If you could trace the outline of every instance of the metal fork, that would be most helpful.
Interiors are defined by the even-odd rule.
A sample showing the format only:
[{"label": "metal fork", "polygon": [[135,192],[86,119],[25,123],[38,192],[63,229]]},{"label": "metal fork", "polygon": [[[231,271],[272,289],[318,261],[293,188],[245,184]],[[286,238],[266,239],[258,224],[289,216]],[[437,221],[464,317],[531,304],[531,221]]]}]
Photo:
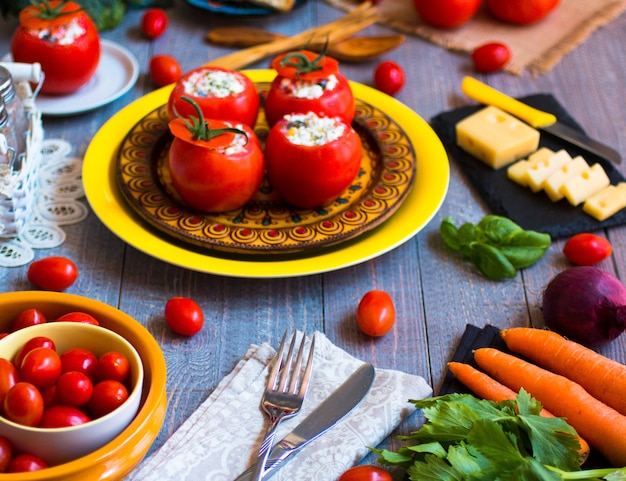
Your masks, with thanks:
[{"label": "metal fork", "polygon": [[251,479],[258,481],[263,479],[266,463],[273,444],[278,424],[283,420],[293,416],[299,412],[308,387],[312,366],[314,347],[314,337],[311,342],[307,363],[303,368],[302,363],[306,336],[303,336],[296,358],[294,359],[295,354],[296,334],[292,335],[286,359],[283,359],[287,334],[287,330],[283,336],[277,353],[272,361],[273,365],[268,377],[268,382],[261,403],[263,410],[268,414],[270,422],[259,450],[254,472]]}]

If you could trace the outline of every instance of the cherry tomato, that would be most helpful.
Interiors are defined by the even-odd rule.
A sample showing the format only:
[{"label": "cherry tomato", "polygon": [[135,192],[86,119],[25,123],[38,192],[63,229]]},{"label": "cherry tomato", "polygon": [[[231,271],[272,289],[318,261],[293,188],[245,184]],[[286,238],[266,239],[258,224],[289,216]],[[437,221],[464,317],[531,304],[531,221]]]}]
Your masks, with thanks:
[{"label": "cherry tomato", "polygon": [[80,425],[91,421],[90,417],[78,408],[72,406],[60,405],[55,405],[44,411],[39,427],[44,428],[60,428]]},{"label": "cherry tomato", "polygon": [[13,455],[13,448],[11,443],[5,436],[0,436],[0,473],[5,473],[12,459]]},{"label": "cherry tomato", "polygon": [[44,469],[48,467],[48,465],[45,461],[38,457],[30,454],[23,453],[18,455],[13,458],[7,470],[7,473],[30,472],[38,471]]},{"label": "cherry tomato", "polygon": [[199,305],[191,299],[183,297],[173,297],[167,301],[164,312],[164,316],[167,323],[172,330],[178,334],[186,336],[190,336],[195,334],[200,331],[204,323],[204,317],[203,312]]},{"label": "cherry tomato", "polygon": [[297,116],[293,123],[294,116],[287,116],[278,122],[271,128],[266,141],[265,154],[266,168],[269,181],[273,188],[288,202],[300,208],[316,208],[335,200],[348,188],[358,174],[362,157],[361,140],[352,127],[341,116],[328,119],[332,122],[332,130],[343,129],[343,134],[320,145],[304,145],[292,139],[291,132],[296,129],[305,128],[310,123],[315,124],[321,118],[312,113],[305,116]]},{"label": "cherry tomato", "polygon": [[[245,134],[225,131],[209,140],[195,140],[191,131],[181,119],[175,119],[168,124],[175,138],[171,145],[169,155],[169,166],[172,182],[177,192],[185,203],[194,208],[203,212],[223,212],[242,208],[257,192],[263,179],[265,164],[260,142],[252,129],[247,124],[237,124],[237,129]],[[209,120],[205,120],[213,132],[228,128],[232,128],[236,125],[229,121]]]},{"label": "cherry tomato", "polygon": [[56,400],[61,404],[68,406],[79,407],[87,404],[91,397],[93,390],[93,386],[89,377],[80,372],[75,371],[72,371],[61,374],[56,383]]},{"label": "cherry tomato", "polygon": [[374,74],[374,81],[376,88],[389,95],[394,95],[400,91],[404,87],[405,81],[405,75],[401,66],[392,61],[387,60],[380,63],[376,68]]},{"label": "cherry tomato", "polygon": [[570,262],[579,265],[585,265],[590,266],[598,263],[609,257],[612,253],[612,245],[607,239],[590,233],[582,233],[575,235],[568,239],[564,246],[563,250],[564,254]]},{"label": "cherry tomato", "polygon": [[161,36],[167,28],[168,24],[168,18],[166,13],[163,9],[157,8],[150,8],[145,11],[141,20],[141,27],[145,36],[150,39],[155,39]]},{"label": "cherry tomato", "polygon": [[173,57],[168,55],[163,54],[152,57],[149,67],[150,76],[154,84],[159,87],[165,86],[178,81],[182,75],[182,69],[177,60]]},{"label": "cherry tomato", "polygon": [[382,336],[391,330],[395,322],[395,307],[392,299],[386,291],[377,290],[373,290],[368,292],[364,295],[359,303],[357,310],[357,324],[361,331],[370,336],[377,337]]},{"label": "cherry tomato", "polygon": [[97,371],[99,380],[103,380],[110,379],[124,383],[128,376],[130,371],[130,365],[128,360],[122,353],[111,351],[102,355],[98,360],[98,366]]},{"label": "cherry tomato", "polygon": [[471,57],[476,70],[487,73],[498,71],[507,64],[511,57],[511,52],[507,45],[497,42],[491,42],[482,45],[473,50]]},{"label": "cherry tomato", "polygon": [[507,22],[524,25],[536,22],[547,16],[551,12],[559,5],[560,0],[486,0],[486,4],[488,11],[498,19]]},{"label": "cherry tomato", "polygon": [[8,391],[4,399],[4,415],[8,419],[19,424],[33,427],[38,425],[43,415],[43,399],[38,389],[32,384],[25,382],[18,382]]},{"label": "cherry tomato", "polygon": [[70,287],[76,281],[78,274],[77,266],[69,259],[61,256],[50,256],[32,262],[29,266],[27,272],[28,280],[37,287],[44,290],[55,291],[62,291]]},{"label": "cherry tomato", "polygon": [[392,481],[392,475],[387,471],[376,466],[360,465],[349,469],[342,474],[338,480],[339,481]]},{"label": "cherry tomato", "polygon": [[70,348],[60,355],[62,366],[62,373],[74,371],[81,372],[86,375],[92,380],[97,379],[98,363],[98,359],[94,353],[86,349],[80,348]]},{"label": "cherry tomato", "polygon": [[99,321],[88,313],[78,311],[74,312],[67,313],[63,315],[56,319],[56,322],[75,322],[89,324],[99,326]]},{"label": "cherry tomato", "polygon": [[32,308],[33,309],[27,309],[23,311],[17,316],[12,325],[11,330],[14,331],[27,327],[34,325],[45,323],[48,321],[43,314],[36,309]]},{"label": "cherry tomato", "polygon": [[[96,26],[79,4],[71,1],[63,3],[59,0],[50,0],[47,8],[42,3],[24,8],[19,14],[20,24],[12,37],[11,46],[12,57],[15,62],[39,63],[46,75],[40,92],[47,94],[67,94],[75,91],[88,83],[94,75],[99,64],[101,51],[99,34]],[[59,41],[68,30],[76,33],[69,43]],[[58,9],[58,13],[45,19],[41,16],[42,12]]]},{"label": "cherry tomato", "polygon": [[0,414],[2,411],[2,404],[7,393],[14,385],[18,383],[20,379],[18,370],[14,364],[6,359],[0,357]]},{"label": "cherry tomato", "polygon": [[[278,73],[271,85],[264,103],[264,107],[267,121],[270,128],[287,114],[313,112],[319,115],[340,116],[344,118],[349,125],[355,116],[355,102],[353,94],[347,79],[338,70],[338,63],[330,57],[323,57],[320,63],[321,69],[303,73],[300,69],[288,66],[293,63],[287,55],[293,55],[294,51],[278,55],[270,64]],[[298,96],[296,86],[303,81],[319,89],[319,96],[314,98]],[[310,62],[319,57],[319,54],[307,51],[294,52],[300,54]],[[326,88],[327,85],[331,85],[330,76],[336,77],[336,85],[332,88]]]},{"label": "cherry tomato", "polygon": [[33,384],[40,390],[44,390],[55,384],[61,373],[61,363],[60,356],[54,350],[43,347],[39,347],[28,352],[25,356],[19,368],[20,376],[21,380]]},{"label": "cherry tomato", "polygon": [[16,366],[21,366],[24,358],[26,354],[36,348],[41,347],[47,348],[51,349],[55,351],[56,349],[55,344],[53,340],[47,337],[43,336],[38,336],[28,340],[22,347],[16,356],[14,362]]},{"label": "cherry tomato", "polygon": [[93,393],[88,405],[90,411],[94,417],[101,417],[111,412],[119,407],[128,399],[128,392],[125,386],[120,382],[113,380],[105,380],[96,384],[93,388]]},{"label": "cherry tomato", "polygon": [[414,6],[421,18],[430,25],[441,28],[456,28],[468,22],[476,13],[483,0],[413,0]]},{"label": "cherry tomato", "polygon": [[[183,117],[198,116],[192,104],[182,99],[182,95],[191,98],[201,109],[205,119],[218,119],[244,123],[253,129],[258,116],[260,105],[260,97],[253,82],[243,73],[218,67],[200,67],[187,72],[177,83],[170,95],[168,101],[168,114],[171,120],[177,117],[176,112]],[[208,89],[202,85],[228,83],[234,86],[228,90],[222,89]]]}]

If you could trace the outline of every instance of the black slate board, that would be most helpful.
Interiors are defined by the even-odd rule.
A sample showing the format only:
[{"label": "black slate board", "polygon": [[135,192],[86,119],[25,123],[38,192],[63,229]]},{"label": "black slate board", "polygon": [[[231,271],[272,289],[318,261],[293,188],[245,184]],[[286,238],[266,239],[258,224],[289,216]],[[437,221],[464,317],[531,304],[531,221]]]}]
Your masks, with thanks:
[{"label": "black slate board", "polygon": [[[439,114],[430,120],[432,126],[443,142],[450,157],[455,160],[490,208],[493,214],[504,216],[509,218],[525,229],[548,233],[555,239],[568,237],[581,232],[589,232],[626,223],[626,208],[601,223],[582,211],[582,204],[574,208],[564,199],[554,203],[542,192],[536,193],[515,183],[507,178],[506,167],[495,170],[466,152],[456,145],[455,126],[457,122],[483,108],[483,104],[460,108]],[[624,181],[624,177],[611,163],[547,133],[541,130],[540,147],[547,147],[554,151],[564,149],[573,157],[581,154],[590,165],[598,162],[602,165],[613,184]],[[551,94],[537,94],[519,99],[523,102],[534,107],[554,114],[561,122],[581,131],[581,127],[576,122]]]}]

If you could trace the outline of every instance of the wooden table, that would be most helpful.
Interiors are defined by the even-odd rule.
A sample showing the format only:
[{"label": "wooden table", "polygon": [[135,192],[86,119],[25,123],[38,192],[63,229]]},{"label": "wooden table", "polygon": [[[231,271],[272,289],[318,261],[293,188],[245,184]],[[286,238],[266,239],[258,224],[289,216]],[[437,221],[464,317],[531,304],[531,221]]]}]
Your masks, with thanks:
[{"label": "wooden table", "polygon": [[[81,223],[66,227],[67,239],[59,248],[37,252],[38,257],[56,254],[71,257],[81,269],[79,279],[67,292],[88,296],[119,308],[146,325],[162,347],[168,365],[168,414],[153,448],[160,447],[242,356],[249,344],[269,341],[275,346],[286,327],[324,332],[332,341],[355,356],[383,368],[396,369],[423,376],[437,389],[466,324],[505,326],[542,325],[540,303],[542,291],[550,278],[569,265],[561,252],[563,241],[554,242],[540,262],[511,280],[496,282],[481,277],[471,264],[451,253],[443,244],[438,232],[440,221],[449,214],[459,221],[477,222],[489,210],[452,160],[448,194],[439,212],[419,234],[384,255],[352,267],[317,275],[266,279],[248,279],[194,272],[157,260],[124,243],[107,229],[93,212]],[[545,91],[553,94],[592,136],[606,142],[626,157],[626,111],[624,107],[626,14],[593,34],[586,42],[561,60],[551,72],[537,78],[499,73],[485,76],[474,73],[467,55],[450,52],[417,38],[409,38],[401,47],[386,56],[404,65],[409,82],[397,98],[427,120],[440,112],[471,103],[460,92],[460,80],[469,73],[516,97]],[[231,50],[208,45],[203,38],[213,26],[250,24],[289,34],[332,20],[342,13],[322,2],[313,0],[291,14],[253,18],[223,16],[196,9],[179,0],[169,12],[170,28],[163,37],[151,42],[143,38],[138,27],[142,11],[129,11],[122,25],[101,35],[125,46],[137,57],[142,70],[138,81],[130,93],[95,111],[71,117],[44,117],[45,137],[66,139],[74,146],[74,155],[82,156],[101,125],[122,108],[156,88],[147,75],[149,59],[159,53],[175,54],[186,71]],[[382,289],[392,294],[398,314],[395,328],[383,338],[373,339],[360,334],[355,324],[355,309],[362,295],[370,289]],[[176,337],[166,326],[162,315],[166,300],[174,296],[189,296],[203,307],[207,322],[202,332],[191,338]],[[626,261],[626,227],[600,232],[611,240],[615,254],[599,266],[624,278]],[[0,270],[0,286],[3,291],[30,290],[25,267]],[[375,62],[342,66],[345,74],[354,81],[371,85]],[[16,20],[0,20],[0,55],[7,52]],[[600,351],[622,362],[626,362],[626,336]],[[369,33],[389,33],[387,28],[378,25],[367,28]],[[252,68],[266,68],[268,62],[260,62]],[[411,429],[415,425],[410,422],[399,430]]]}]

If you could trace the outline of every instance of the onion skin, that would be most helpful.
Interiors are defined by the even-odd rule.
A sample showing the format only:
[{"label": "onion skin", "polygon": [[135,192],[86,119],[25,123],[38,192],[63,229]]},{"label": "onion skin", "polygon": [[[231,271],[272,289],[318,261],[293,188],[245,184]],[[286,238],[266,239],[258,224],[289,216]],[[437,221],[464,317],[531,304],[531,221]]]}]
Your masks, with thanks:
[{"label": "onion skin", "polygon": [[572,340],[590,347],[608,344],[620,335],[626,328],[626,288],[619,279],[607,272],[592,266],[577,266],[565,270],[554,277],[546,287],[543,296],[542,310],[546,326]]}]

